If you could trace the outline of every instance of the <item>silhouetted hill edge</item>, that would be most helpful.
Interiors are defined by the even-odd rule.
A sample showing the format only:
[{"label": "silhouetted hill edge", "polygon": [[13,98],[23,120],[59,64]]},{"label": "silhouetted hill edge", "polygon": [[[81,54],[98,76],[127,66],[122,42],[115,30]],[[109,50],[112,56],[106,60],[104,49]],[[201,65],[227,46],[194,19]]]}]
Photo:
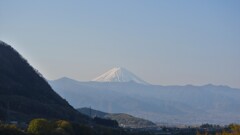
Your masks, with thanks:
[{"label": "silhouetted hill edge", "polygon": [[88,118],[77,111],[64,99],[57,94],[50,86],[40,73],[36,70],[15,50],[9,45],[1,41],[0,42],[0,64],[1,62],[0,71],[0,120],[20,120],[24,121],[39,117],[46,118],[59,119],[63,119],[82,122],[86,122]]}]

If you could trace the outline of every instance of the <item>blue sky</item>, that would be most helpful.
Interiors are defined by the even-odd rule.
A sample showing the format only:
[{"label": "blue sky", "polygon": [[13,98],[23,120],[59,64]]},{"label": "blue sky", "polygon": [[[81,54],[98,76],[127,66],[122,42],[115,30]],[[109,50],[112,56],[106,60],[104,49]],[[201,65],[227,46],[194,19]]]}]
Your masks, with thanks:
[{"label": "blue sky", "polygon": [[123,0],[119,1],[107,0],[100,1],[96,0],[75,1],[67,0],[43,0],[39,1],[25,0],[0,0],[0,40],[12,45],[16,49],[36,68],[48,79],[56,79],[63,76],[67,76],[82,81],[90,80],[113,67],[125,67],[148,82],[155,84],[168,85],[181,85],[190,84],[201,85],[211,83],[219,85],[227,85],[240,88],[240,0],[175,0]]}]

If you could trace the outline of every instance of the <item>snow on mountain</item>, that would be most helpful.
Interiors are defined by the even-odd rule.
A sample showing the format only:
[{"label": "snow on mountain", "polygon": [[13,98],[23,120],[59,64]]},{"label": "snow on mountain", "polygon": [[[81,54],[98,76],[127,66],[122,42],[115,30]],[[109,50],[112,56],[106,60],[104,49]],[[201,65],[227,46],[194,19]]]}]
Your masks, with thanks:
[{"label": "snow on mountain", "polygon": [[132,81],[136,83],[148,85],[148,83],[144,81],[126,69],[125,68],[117,67],[118,68],[114,68],[110,70],[96,78],[91,81],[102,82],[132,82]]}]

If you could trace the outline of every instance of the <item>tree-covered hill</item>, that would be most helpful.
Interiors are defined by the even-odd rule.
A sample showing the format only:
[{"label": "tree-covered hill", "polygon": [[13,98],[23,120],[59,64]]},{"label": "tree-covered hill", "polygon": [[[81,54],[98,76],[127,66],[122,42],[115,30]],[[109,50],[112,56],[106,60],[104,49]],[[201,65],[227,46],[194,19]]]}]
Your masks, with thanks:
[{"label": "tree-covered hill", "polygon": [[107,119],[114,120],[118,122],[119,126],[127,128],[145,128],[156,127],[156,124],[148,120],[143,119],[129,115],[130,114],[118,113],[107,113],[96,110],[89,108],[88,108],[84,107],[86,108],[82,108],[76,109],[83,114],[87,115],[91,117],[97,117]]},{"label": "tree-covered hill", "polygon": [[73,107],[69,105],[67,101],[62,98],[55,92],[52,89],[40,73],[33,68],[19,53],[10,46],[0,40],[0,120],[11,120],[24,121],[29,120],[33,118],[39,117],[43,118],[75,120],[81,121],[85,121],[87,118],[76,111]]}]

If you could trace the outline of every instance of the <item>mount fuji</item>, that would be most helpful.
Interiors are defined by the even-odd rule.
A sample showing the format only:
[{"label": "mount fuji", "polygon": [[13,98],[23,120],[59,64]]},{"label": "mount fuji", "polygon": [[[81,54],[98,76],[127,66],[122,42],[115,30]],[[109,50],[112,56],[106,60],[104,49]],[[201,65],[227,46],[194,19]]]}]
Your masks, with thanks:
[{"label": "mount fuji", "polygon": [[117,67],[115,68],[114,68],[99,76],[92,80],[92,81],[99,82],[133,82],[141,84],[147,85],[149,84],[138,77],[137,76],[126,69],[121,67]]},{"label": "mount fuji", "polygon": [[57,93],[63,97],[76,108],[88,107],[90,106],[97,110],[110,113],[124,113],[156,122],[174,124],[200,124],[204,123],[221,124],[223,125],[233,123],[240,123],[240,89],[235,88],[231,88],[227,86],[219,86],[210,84],[201,86],[186,85],[184,86],[170,86],[152,85],[147,83],[126,69],[122,68],[114,68],[92,80],[87,82],[80,82],[66,77],[49,82],[52,87]]}]

